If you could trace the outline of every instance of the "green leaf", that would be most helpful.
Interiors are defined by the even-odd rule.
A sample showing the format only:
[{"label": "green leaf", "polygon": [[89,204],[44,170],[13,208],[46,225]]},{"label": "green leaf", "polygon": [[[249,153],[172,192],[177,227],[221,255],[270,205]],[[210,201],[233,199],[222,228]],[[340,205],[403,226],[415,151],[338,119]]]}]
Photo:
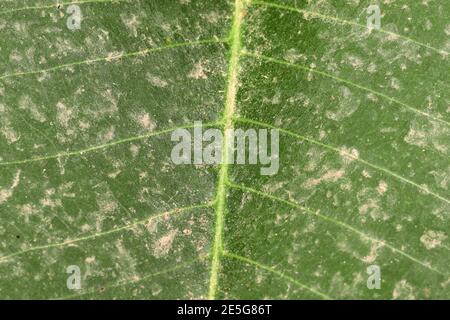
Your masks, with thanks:
[{"label": "green leaf", "polygon": [[[0,3],[0,273],[0,298],[83,299],[135,298],[140,299],[245,299],[449,299],[450,126],[449,41],[450,27],[446,14],[450,4],[443,1],[246,1],[152,1],[88,0],[59,4],[49,1],[13,1]],[[180,127],[191,131],[195,121],[223,130],[235,128],[278,129],[280,133],[280,169],[274,176],[262,176],[259,165],[175,165],[171,159],[171,133]],[[368,6],[378,4],[381,9],[381,29],[367,29]],[[68,266],[79,266],[82,288],[75,290],[68,287]],[[70,29],[68,6],[76,5],[82,10],[79,29]],[[381,288],[368,288],[373,265],[380,269]],[[222,147],[222,156],[225,160],[229,151]],[[223,146],[231,139],[225,134]]]}]

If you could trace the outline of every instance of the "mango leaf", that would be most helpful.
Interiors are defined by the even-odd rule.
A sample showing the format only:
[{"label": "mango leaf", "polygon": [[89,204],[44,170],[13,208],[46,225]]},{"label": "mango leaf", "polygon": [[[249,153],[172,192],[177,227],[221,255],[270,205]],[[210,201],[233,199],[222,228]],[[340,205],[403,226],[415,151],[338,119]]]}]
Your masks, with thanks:
[{"label": "mango leaf", "polygon": [[[448,1],[310,1],[90,0],[67,2],[8,0],[0,3],[0,297],[54,299],[250,299],[443,299],[449,297],[450,127],[449,43]],[[170,157],[174,146],[171,135],[177,129],[193,130],[195,122],[224,131],[235,128],[279,130],[279,170],[272,176],[261,175],[261,165],[217,164],[175,164]],[[222,143],[225,147],[231,138],[225,133]],[[222,147],[222,159],[231,151]]]}]

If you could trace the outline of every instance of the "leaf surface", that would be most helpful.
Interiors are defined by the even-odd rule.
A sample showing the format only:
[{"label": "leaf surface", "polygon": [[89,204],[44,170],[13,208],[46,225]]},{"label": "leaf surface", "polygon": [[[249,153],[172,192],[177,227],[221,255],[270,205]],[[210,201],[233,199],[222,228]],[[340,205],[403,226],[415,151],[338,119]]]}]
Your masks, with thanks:
[{"label": "leaf surface", "polygon": [[[89,0],[57,5],[50,1],[3,1],[0,5],[0,194],[0,298],[104,299],[109,298],[168,299],[196,298],[257,299],[441,299],[449,297],[450,115],[448,3],[444,1],[397,1],[379,4],[382,12],[381,30],[366,29],[368,1],[125,1]],[[171,133],[178,128],[192,129],[195,121],[224,130],[233,128],[276,129],[280,130],[280,169],[274,176],[261,176],[260,165],[175,165],[171,160]],[[79,5],[82,13],[81,28],[74,31],[67,29],[68,5]],[[80,267],[82,288],[76,291],[68,289],[66,268],[74,265]],[[367,289],[367,267],[375,265],[381,269],[381,289]]]}]

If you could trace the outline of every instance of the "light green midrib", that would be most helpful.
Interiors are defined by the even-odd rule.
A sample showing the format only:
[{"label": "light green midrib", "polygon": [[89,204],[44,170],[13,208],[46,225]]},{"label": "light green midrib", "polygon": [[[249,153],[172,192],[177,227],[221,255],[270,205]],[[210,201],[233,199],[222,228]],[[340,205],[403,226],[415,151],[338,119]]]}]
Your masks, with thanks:
[{"label": "light green midrib", "polygon": [[216,205],[215,209],[216,213],[213,243],[212,245],[210,274],[208,295],[208,299],[212,300],[216,298],[218,287],[219,274],[221,267],[221,257],[223,254],[223,243],[224,219],[226,208],[226,200],[228,185],[228,165],[226,159],[228,159],[228,146],[229,138],[226,131],[233,128],[233,122],[236,98],[240,52],[241,50],[241,29],[243,5],[243,0],[235,0],[235,4],[231,29],[229,38],[230,46],[230,54],[225,96],[225,104],[222,121],[223,122],[224,138],[222,144],[222,159],[219,171],[219,176],[216,191]]}]

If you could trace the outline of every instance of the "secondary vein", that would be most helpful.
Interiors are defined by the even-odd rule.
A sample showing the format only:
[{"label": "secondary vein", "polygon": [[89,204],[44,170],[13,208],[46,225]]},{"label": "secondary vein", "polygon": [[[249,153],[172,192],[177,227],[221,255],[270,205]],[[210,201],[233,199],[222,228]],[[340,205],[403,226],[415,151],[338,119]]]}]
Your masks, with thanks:
[{"label": "secondary vein", "polygon": [[270,57],[260,54],[251,52],[244,51],[240,54],[264,61],[302,70],[312,72],[320,75],[346,84],[373,94],[403,107],[409,111],[427,117],[432,120],[437,121],[446,125],[450,127],[450,122],[447,121],[436,116],[410,106],[407,104],[395,98],[370,88],[351,81],[323,71],[312,68],[299,64],[291,63],[287,61],[274,58]]},{"label": "secondary vein", "polygon": [[[146,139],[152,137],[169,133],[174,131],[178,129],[189,129],[194,127],[194,125],[184,125],[170,128],[158,131],[150,132],[142,135],[129,137],[115,141],[100,145],[88,147],[84,149],[73,151],[62,151],[58,153],[49,155],[35,156],[30,158],[19,160],[15,160],[4,162],[0,162],[0,167],[5,166],[21,165],[36,162],[44,161],[54,159],[66,158],[76,156],[81,156],[87,153],[93,152],[108,148],[125,143]],[[205,127],[211,127],[218,126],[220,123],[207,123],[202,125]]]},{"label": "secondary vein", "polygon": [[315,289],[306,285],[298,280],[284,273],[279,271],[274,268],[261,263],[243,256],[234,253],[228,252],[224,252],[224,256],[230,258],[237,260],[241,262],[269,272],[274,274],[294,284],[303,289],[311,292],[325,300],[334,300],[330,296]]},{"label": "secondary vein", "polygon": [[240,190],[245,192],[249,192],[268,199],[278,202],[283,203],[287,205],[300,210],[309,214],[316,216],[322,220],[327,221],[347,230],[358,235],[362,238],[389,248],[392,251],[399,254],[420,265],[436,273],[441,275],[448,276],[446,272],[441,271],[432,266],[429,262],[422,261],[414,257],[402,250],[397,248],[386,241],[374,237],[359,230],[354,227],[331,216],[326,215],[322,214],[318,211],[315,212],[308,208],[303,206],[296,202],[288,200],[283,199],[278,197],[252,188],[242,185],[236,184],[232,182],[228,182],[229,187]]},{"label": "secondary vein", "polygon": [[[265,1],[259,0],[253,0],[251,4],[275,8],[312,16],[320,19],[326,22],[335,22],[340,24],[345,25],[353,26],[365,29],[367,26],[354,21],[350,21],[340,18],[313,11],[306,10],[278,3],[273,3]],[[449,53],[448,51],[436,48],[430,45],[408,37],[403,35],[399,34],[383,29],[372,29],[374,30],[395,38],[399,38],[405,41],[410,42],[438,53],[446,57]]]},{"label": "secondary vein", "polygon": [[153,215],[144,219],[132,222],[128,224],[105,231],[73,239],[70,239],[62,242],[43,245],[32,247],[6,255],[0,257],[0,264],[7,262],[12,258],[26,253],[53,248],[68,246],[78,242],[90,240],[100,237],[119,232],[121,231],[133,229],[139,226],[147,223],[153,220],[163,217],[167,215],[172,215],[179,214],[196,209],[206,208],[210,208],[212,205],[212,203],[208,203],[206,204],[192,205],[190,206],[179,208],[174,209]]},{"label": "secondary vein", "polygon": [[[450,205],[450,199],[447,198],[433,191],[428,188],[401,175],[386,168],[350,154],[346,154],[346,157],[372,168],[373,169],[380,171],[416,188],[425,194],[430,195]],[[300,140],[307,141],[307,142],[321,147],[335,152],[340,154],[342,151],[337,147],[314,139],[310,137],[303,136],[299,134],[289,130],[266,123],[254,120],[241,117],[235,117],[235,121],[269,128],[276,129],[285,134]]]},{"label": "secondary vein", "polygon": [[108,55],[95,58],[90,58],[85,60],[72,62],[58,65],[44,69],[33,70],[29,71],[25,71],[2,75],[0,76],[0,80],[8,78],[24,76],[47,73],[48,72],[53,72],[57,70],[64,69],[81,65],[87,65],[100,62],[109,62],[113,61],[127,58],[140,56],[144,56],[148,54],[158,52],[169,49],[175,49],[175,48],[192,46],[210,44],[221,43],[226,41],[224,39],[214,38],[209,39],[199,40],[194,41],[175,43],[171,43],[160,47],[148,48],[139,51],[124,53],[109,53]]}]

